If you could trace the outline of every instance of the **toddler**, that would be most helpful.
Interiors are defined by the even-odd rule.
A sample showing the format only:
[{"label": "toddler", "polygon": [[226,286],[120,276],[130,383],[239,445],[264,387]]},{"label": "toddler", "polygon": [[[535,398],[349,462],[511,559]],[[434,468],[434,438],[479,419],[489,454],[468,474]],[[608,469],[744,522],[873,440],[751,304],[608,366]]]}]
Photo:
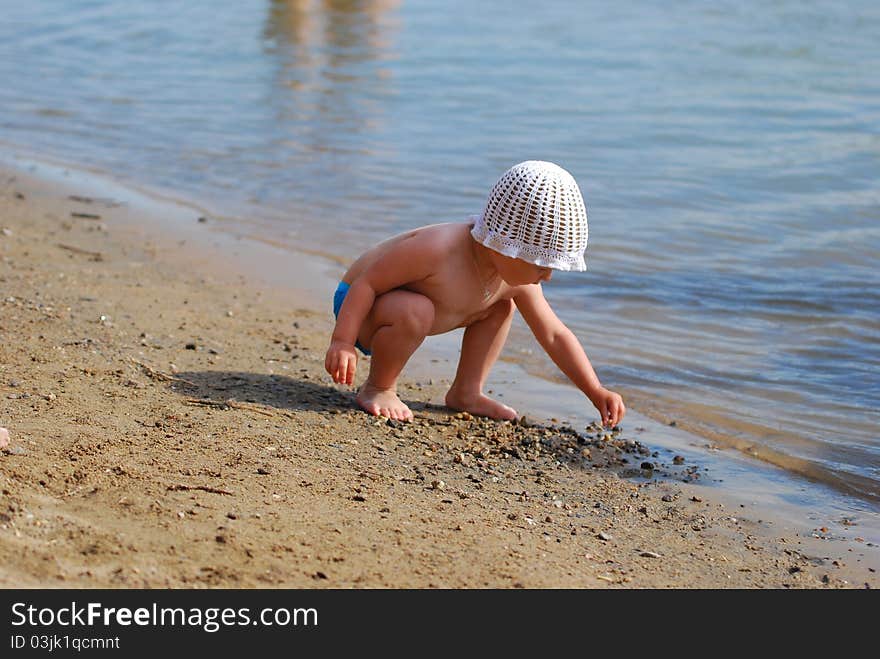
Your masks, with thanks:
[{"label": "toddler", "polygon": [[616,426],[626,413],[622,397],[602,386],[578,339],[555,314],[542,293],[542,282],[550,281],[553,270],[585,270],[584,252],[588,236],[586,211],[579,188],[569,172],[550,162],[526,161],[511,168],[496,183],[481,214],[464,223],[450,223],[425,226],[388,239],[368,250],[347,270],[334,296],[335,327],[324,364],[335,383],[353,384],[358,357],[356,350],[372,356],[368,377],[357,393],[357,402],[366,412],[402,421],[413,420],[412,412],[395,393],[398,377],[410,357],[426,337],[465,327],[457,373],[444,401],[449,408],[496,419],[516,419],[516,410],[482,394],[484,383],[505,342],[515,310],[520,312],[542,348],[600,412],[603,425]]}]

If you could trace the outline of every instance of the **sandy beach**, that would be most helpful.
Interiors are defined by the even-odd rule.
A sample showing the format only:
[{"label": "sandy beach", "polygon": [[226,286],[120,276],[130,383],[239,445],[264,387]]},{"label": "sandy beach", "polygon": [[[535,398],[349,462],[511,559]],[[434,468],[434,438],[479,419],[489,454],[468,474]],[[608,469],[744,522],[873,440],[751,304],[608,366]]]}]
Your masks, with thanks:
[{"label": "sandy beach", "polygon": [[[654,465],[666,478],[645,478],[653,452],[629,426],[616,433],[551,424],[485,421],[429,404],[441,391],[432,383],[409,381],[401,392],[417,414],[411,425],[370,417],[355,408],[353,391],[333,386],[322,367],[331,321],[329,310],[258,278],[244,276],[177,236],[118,220],[131,210],[113,200],[77,194],[9,169],[0,171],[0,423],[10,431],[10,445],[0,452],[0,587],[243,588],[876,588],[875,549],[856,542],[833,544],[775,530],[764,521],[692,493],[687,484],[699,464]],[[188,232],[210,231],[210,224],[193,221]]]}]

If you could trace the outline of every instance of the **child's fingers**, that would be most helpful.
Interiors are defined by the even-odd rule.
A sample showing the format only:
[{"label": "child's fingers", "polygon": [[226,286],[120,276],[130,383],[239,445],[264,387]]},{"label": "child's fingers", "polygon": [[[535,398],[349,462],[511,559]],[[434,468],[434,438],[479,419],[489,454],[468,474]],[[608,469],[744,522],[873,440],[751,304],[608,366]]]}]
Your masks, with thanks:
[{"label": "child's fingers", "polygon": [[338,383],[341,382],[341,375],[340,362],[341,360],[338,354],[328,357],[326,369],[331,376],[334,382]]},{"label": "child's fingers", "polygon": [[601,409],[602,423],[603,425],[611,427],[618,425],[623,416],[623,406],[622,401],[612,399],[605,402]]},{"label": "child's fingers", "polygon": [[325,359],[325,368],[336,384],[353,384],[356,369],[357,359],[356,355],[341,353],[334,353],[330,352]]},{"label": "child's fingers", "polygon": [[612,427],[619,425],[620,421],[622,420],[625,413],[625,408],[622,400],[615,400],[610,403],[608,413],[609,419],[609,423]]}]

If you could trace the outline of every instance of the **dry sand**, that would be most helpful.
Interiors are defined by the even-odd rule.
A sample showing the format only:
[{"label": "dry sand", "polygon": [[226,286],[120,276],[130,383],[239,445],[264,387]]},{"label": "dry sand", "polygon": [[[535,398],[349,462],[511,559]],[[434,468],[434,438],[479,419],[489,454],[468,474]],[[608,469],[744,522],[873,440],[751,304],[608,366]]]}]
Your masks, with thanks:
[{"label": "dry sand", "polygon": [[352,392],[334,387],[321,367],[331,321],[329,313],[255,281],[222,272],[189,247],[115,222],[123,208],[106,199],[71,199],[68,190],[33,183],[25,174],[5,171],[0,186],[0,423],[10,431],[10,447],[0,451],[0,587],[294,587],[493,587],[718,587],[827,588],[876,586],[875,573],[854,558],[820,555],[798,536],[775,533],[762,521],[740,518],[716,501],[694,499],[684,482],[700,470],[698,465],[676,465],[664,480],[636,478],[652,451],[628,434],[472,419],[428,404],[438,392],[411,382],[402,392],[417,413],[414,424],[396,424],[356,411]]}]

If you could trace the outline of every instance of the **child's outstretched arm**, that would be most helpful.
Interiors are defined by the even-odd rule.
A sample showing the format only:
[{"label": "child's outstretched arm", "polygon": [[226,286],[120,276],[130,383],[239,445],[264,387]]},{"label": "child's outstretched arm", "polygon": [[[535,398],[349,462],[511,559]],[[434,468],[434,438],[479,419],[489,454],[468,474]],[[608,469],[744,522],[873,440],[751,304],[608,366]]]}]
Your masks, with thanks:
[{"label": "child's outstretched arm", "polygon": [[618,394],[603,387],[578,339],[556,315],[544,297],[540,284],[526,285],[513,297],[518,309],[541,346],[562,371],[590,400],[600,413],[603,424],[613,427],[621,421],[625,414],[625,408],[622,397]]},{"label": "child's outstretched arm", "polygon": [[423,279],[430,276],[436,263],[437,250],[421,236],[413,235],[400,240],[367,268],[353,281],[340,309],[325,360],[325,368],[336,383],[353,384],[358,358],[354,347],[361,327],[371,310],[377,297],[389,291]]}]

